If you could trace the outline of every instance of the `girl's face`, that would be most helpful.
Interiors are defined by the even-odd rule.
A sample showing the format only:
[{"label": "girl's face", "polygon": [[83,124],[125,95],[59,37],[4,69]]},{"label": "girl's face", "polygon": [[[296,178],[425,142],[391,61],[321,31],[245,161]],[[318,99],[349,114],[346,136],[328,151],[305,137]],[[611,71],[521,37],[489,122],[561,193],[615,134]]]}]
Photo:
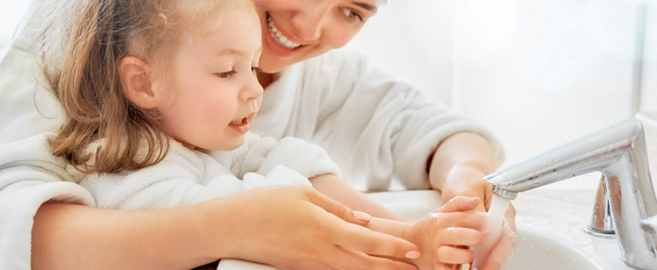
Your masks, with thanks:
[{"label": "girl's face", "polygon": [[245,133],[249,130],[249,124],[257,112],[260,105],[263,90],[257,80],[255,73],[262,48],[259,21],[255,13],[237,9],[227,12],[213,20],[206,21],[201,25],[195,24],[184,31],[182,41],[177,53],[172,56],[172,72],[161,72],[162,76],[155,76],[152,80],[152,86],[158,98],[156,107],[160,113],[168,134],[189,148],[200,148],[210,150],[233,150],[243,143]]},{"label": "girl's face", "polygon": [[260,69],[267,73],[275,73],[290,65],[319,55],[331,49],[342,47],[361,29],[365,21],[375,14],[382,0],[256,0],[256,4],[260,18],[260,26],[262,30],[263,50],[260,60]]}]

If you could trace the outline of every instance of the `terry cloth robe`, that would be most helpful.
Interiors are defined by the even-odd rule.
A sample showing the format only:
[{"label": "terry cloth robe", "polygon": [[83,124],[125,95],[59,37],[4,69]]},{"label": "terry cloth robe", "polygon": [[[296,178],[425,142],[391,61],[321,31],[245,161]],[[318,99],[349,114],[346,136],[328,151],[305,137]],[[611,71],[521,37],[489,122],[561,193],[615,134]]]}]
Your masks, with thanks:
[{"label": "terry cloth robe", "polygon": [[496,155],[498,166],[504,160],[501,144],[489,130],[463,114],[454,111],[442,104],[429,100],[421,90],[403,80],[370,65],[365,57],[354,49],[348,47],[330,51],[317,57],[293,65],[281,71],[279,79],[264,90],[263,101],[259,114],[251,125],[251,131],[264,136],[271,136],[278,139],[288,136],[296,137],[321,145],[341,169],[345,181],[361,191],[376,191],[389,189],[392,179],[397,179],[407,189],[430,189],[427,171],[427,161],[442,140],[457,132],[470,131],[480,134],[490,142]]},{"label": "terry cloth robe", "polygon": [[[214,198],[236,194],[258,187],[276,185],[310,185],[309,178],[329,173],[339,175],[339,170],[321,147],[296,138],[288,137],[278,141],[270,137],[263,138],[248,132],[244,144],[233,151],[211,151],[207,153],[188,149],[178,142],[171,140],[169,150],[165,158],[159,163],[139,170],[116,173],[81,174],[70,164],[68,169],[76,181],[89,190],[95,199],[96,207],[129,210],[165,208],[193,204]],[[95,144],[91,144],[87,149],[93,149],[102,144],[102,140]]]}]

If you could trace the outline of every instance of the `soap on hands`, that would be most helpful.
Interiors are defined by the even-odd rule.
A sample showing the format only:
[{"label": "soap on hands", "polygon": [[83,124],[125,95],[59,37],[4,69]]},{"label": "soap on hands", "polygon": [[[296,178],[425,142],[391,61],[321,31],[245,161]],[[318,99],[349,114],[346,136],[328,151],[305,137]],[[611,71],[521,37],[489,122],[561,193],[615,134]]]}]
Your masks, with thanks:
[{"label": "soap on hands", "polygon": [[482,243],[471,247],[475,254],[475,257],[472,266],[474,268],[479,268],[484,261],[493,246],[498,240],[502,232],[503,228],[504,214],[511,200],[502,197],[494,193],[488,213],[486,215],[486,220],[481,230],[483,237]]}]

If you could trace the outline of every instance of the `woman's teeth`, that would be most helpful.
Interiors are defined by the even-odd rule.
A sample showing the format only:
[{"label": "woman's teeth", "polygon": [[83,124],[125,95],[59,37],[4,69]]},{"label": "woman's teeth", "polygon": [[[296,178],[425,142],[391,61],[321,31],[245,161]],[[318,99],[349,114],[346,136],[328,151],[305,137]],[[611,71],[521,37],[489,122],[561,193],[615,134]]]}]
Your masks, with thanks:
[{"label": "woman's teeth", "polygon": [[275,26],[271,17],[267,15],[267,21],[270,34],[275,41],[280,45],[284,47],[289,49],[293,49],[298,47],[301,45],[299,44],[291,41],[278,30]]}]

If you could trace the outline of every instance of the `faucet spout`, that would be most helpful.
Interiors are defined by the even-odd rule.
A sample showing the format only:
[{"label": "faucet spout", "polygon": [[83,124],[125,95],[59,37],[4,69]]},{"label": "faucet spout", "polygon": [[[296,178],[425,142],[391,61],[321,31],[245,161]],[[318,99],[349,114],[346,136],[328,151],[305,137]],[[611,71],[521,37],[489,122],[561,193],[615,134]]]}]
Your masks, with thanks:
[{"label": "faucet spout", "polygon": [[607,198],[609,201],[623,260],[627,265],[641,269],[657,269],[657,236],[647,233],[642,229],[639,221],[657,215],[657,199],[655,195],[649,171],[645,137],[641,123],[635,119],[629,119],[589,135],[489,175],[484,178],[492,184],[492,189],[496,194],[513,200],[518,193],[591,172],[598,171],[604,174]]}]

